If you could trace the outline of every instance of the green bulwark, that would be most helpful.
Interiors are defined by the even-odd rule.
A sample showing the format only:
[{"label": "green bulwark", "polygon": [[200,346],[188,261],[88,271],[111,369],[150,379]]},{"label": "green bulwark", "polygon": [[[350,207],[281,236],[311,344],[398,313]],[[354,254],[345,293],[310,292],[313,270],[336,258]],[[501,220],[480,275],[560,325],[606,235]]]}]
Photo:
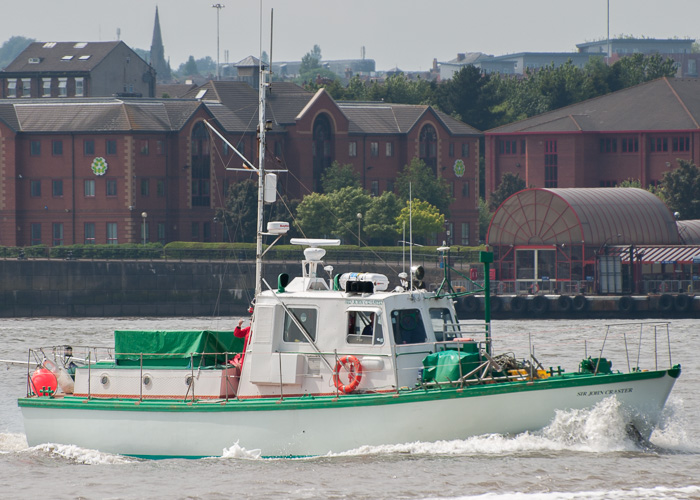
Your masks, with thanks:
[{"label": "green bulwark", "polygon": [[115,331],[115,357],[117,365],[127,367],[140,366],[141,362],[144,366],[177,367],[209,367],[223,364],[234,357],[232,353],[242,352],[244,343],[242,338],[235,338],[232,331],[142,331],[128,330],[126,331]]}]

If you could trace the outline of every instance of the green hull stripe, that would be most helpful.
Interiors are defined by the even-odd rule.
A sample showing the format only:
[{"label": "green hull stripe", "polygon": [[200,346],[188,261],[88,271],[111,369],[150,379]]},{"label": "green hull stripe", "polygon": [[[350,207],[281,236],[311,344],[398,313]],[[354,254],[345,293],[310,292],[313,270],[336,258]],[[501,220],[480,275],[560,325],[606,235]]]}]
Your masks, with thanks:
[{"label": "green hull stripe", "polygon": [[218,401],[191,401],[116,399],[89,399],[80,397],[66,396],[61,398],[33,397],[18,398],[19,407],[63,409],[174,412],[282,411],[386,405],[454,399],[534,391],[570,388],[637,381],[660,378],[667,375],[676,378],[680,375],[680,364],[669,370],[646,371],[600,375],[567,374],[543,379],[472,386],[462,388],[420,389],[395,393],[369,394],[333,396],[314,396],[292,397],[283,399],[271,398]]}]

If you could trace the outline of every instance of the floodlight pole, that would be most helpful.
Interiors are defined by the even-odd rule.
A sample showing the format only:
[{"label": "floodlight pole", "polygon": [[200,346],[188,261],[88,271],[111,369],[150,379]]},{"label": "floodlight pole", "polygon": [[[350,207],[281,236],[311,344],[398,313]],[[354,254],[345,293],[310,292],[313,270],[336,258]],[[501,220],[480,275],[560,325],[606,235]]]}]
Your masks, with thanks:
[{"label": "floodlight pole", "polygon": [[211,6],[217,9],[217,66],[216,79],[220,81],[220,73],[219,50],[219,18],[220,10],[226,6],[222,4],[218,3]]}]

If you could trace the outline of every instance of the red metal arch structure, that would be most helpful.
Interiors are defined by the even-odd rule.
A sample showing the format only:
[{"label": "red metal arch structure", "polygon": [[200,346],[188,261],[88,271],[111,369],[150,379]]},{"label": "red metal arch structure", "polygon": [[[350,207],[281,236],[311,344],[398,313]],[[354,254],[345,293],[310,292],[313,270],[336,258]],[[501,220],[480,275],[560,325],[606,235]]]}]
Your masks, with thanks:
[{"label": "red metal arch structure", "polygon": [[606,254],[607,247],[617,245],[676,245],[681,241],[673,214],[656,196],[642,189],[630,188],[575,188],[553,189],[533,188],[518,192],[504,201],[494,214],[488,231],[487,242],[494,250],[494,264],[497,280],[509,286],[505,289],[516,292],[537,290],[561,293],[576,293],[582,291],[593,291],[597,273],[595,264],[600,255]]}]

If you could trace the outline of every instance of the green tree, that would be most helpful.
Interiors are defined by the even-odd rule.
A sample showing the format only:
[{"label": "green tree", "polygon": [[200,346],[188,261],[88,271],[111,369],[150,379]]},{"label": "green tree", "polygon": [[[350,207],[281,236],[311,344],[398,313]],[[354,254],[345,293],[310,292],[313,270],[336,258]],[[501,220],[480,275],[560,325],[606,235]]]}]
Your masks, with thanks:
[{"label": "green tree", "polygon": [[23,36],[12,36],[0,46],[0,71],[17,58],[17,56],[31,44],[36,41],[35,39],[22,37]]},{"label": "green tree", "polygon": [[332,215],[327,195],[316,193],[311,193],[303,198],[297,207],[296,214],[296,226],[304,237],[311,238],[327,238],[335,235],[335,219]]},{"label": "green tree", "polygon": [[361,213],[364,219],[371,204],[371,197],[361,187],[346,187],[332,192],[327,195],[327,199],[330,207],[332,207],[333,219],[335,223],[334,234],[348,244],[357,242],[358,219],[356,214]]},{"label": "green tree", "polygon": [[325,193],[336,191],[344,187],[361,187],[360,182],[360,177],[351,164],[341,165],[336,161],[333,161],[330,167],[322,174],[321,181],[322,192]]},{"label": "green tree", "polygon": [[413,236],[425,243],[430,236],[442,231],[444,227],[445,217],[436,207],[425,201],[417,199],[413,199],[412,204],[407,201],[406,206],[402,208],[396,220],[395,226],[397,233],[402,233],[404,227],[409,228],[409,223],[412,227]]},{"label": "green tree", "polygon": [[425,201],[434,206],[443,214],[449,217],[449,206],[454,200],[450,194],[448,182],[443,178],[437,177],[426,165],[423,161],[415,156],[407,166],[397,175],[396,186],[399,197],[403,202],[409,200],[409,187],[410,185],[411,196]]},{"label": "green tree", "polygon": [[190,55],[186,63],[181,66],[178,71],[182,76],[190,76],[199,75],[199,71],[194,57]]},{"label": "green tree", "polygon": [[630,188],[628,187],[637,188],[642,188],[641,181],[637,179],[628,178],[628,179],[622,181],[615,187],[624,188]]},{"label": "green tree", "polygon": [[442,111],[480,130],[486,130],[497,125],[497,117],[499,113],[492,110],[498,103],[497,96],[498,86],[491,84],[491,77],[487,74],[482,74],[480,69],[472,65],[467,65],[458,72],[454,74],[452,78],[440,84],[435,91],[435,103]]},{"label": "green tree", "polygon": [[660,197],[666,204],[671,211],[679,213],[679,219],[683,220],[700,219],[700,169],[691,161],[678,159],[679,167],[671,171],[666,172],[661,180]]},{"label": "green tree", "polygon": [[493,214],[490,209],[488,203],[485,199],[480,197],[478,203],[479,236],[480,241],[486,241],[488,230]]},{"label": "green tree", "polygon": [[250,242],[255,240],[257,227],[257,197],[258,193],[256,180],[248,179],[244,181],[235,183],[230,186],[227,195],[224,209],[216,212],[216,217],[224,223],[233,242]]},{"label": "green tree", "polygon": [[520,174],[505,173],[502,177],[501,182],[495,192],[492,192],[489,201],[491,210],[495,212],[498,207],[509,197],[517,192],[526,188],[526,182],[518,176]]},{"label": "green tree", "polygon": [[366,241],[370,244],[375,245],[391,245],[395,244],[399,234],[396,229],[396,219],[400,212],[400,203],[394,192],[386,191],[379,196],[371,198],[371,204],[363,219],[363,229]]}]

